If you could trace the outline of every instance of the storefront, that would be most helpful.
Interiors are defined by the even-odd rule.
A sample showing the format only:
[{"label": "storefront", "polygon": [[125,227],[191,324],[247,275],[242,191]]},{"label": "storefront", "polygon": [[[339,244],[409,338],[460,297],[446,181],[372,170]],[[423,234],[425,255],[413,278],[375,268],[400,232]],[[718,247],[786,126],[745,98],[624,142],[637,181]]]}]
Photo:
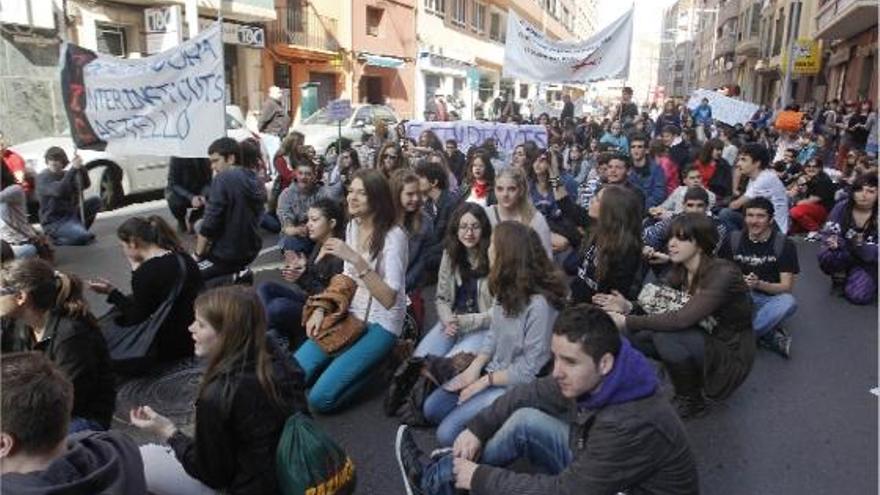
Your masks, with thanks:
[{"label": "storefront", "polygon": [[354,95],[354,100],[361,103],[384,104],[392,107],[399,118],[404,119],[413,119],[413,112],[415,65],[414,61],[392,56],[361,52],[357,52],[353,65]]},{"label": "storefront", "polygon": [[[222,28],[222,37],[224,45],[224,65],[225,69],[227,104],[238,105],[244,113],[253,112],[259,112],[262,104],[261,79],[262,65],[261,52],[265,45],[265,30],[262,25],[238,23],[224,20]],[[200,31],[213,23],[217,19],[207,18],[199,18]]]},{"label": "storefront", "polygon": [[454,111],[463,119],[469,119],[473,116],[472,107],[477,98],[476,91],[472,90],[468,80],[469,73],[475,68],[468,62],[423,51],[418,56],[416,79],[416,115],[420,117],[425,116],[425,111],[433,109],[433,102],[435,95],[442,95],[446,102],[448,111]]}]

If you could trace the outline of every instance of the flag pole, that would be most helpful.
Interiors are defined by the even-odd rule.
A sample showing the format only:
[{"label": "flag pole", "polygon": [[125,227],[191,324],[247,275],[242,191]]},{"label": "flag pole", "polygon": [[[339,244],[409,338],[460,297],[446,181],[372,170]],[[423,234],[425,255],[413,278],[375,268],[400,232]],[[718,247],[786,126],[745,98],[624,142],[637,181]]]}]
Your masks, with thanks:
[{"label": "flag pole", "polygon": [[[68,12],[68,0],[62,0],[62,10],[61,29],[59,29],[59,35],[63,45],[69,42],[69,35],[68,31],[69,27]],[[76,183],[78,198],[79,213],[81,222],[85,228],[86,221],[84,203],[84,195],[81,172],[77,171]],[[74,147],[74,156],[72,157],[75,161],[78,157],[76,141],[73,139]]]}]

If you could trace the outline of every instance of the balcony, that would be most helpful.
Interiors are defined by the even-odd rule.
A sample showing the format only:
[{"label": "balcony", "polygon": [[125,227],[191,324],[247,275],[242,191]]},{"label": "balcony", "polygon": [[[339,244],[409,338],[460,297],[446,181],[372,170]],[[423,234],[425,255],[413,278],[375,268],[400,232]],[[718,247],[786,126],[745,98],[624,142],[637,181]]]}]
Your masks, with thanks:
[{"label": "balcony", "polygon": [[337,20],[329,17],[318,15],[313,12],[306,12],[299,8],[277,8],[277,21],[267,25],[267,37],[271,45],[283,45],[290,48],[337,53],[339,49],[337,34]]},{"label": "balcony", "polygon": [[755,57],[759,55],[760,48],[759,43],[759,39],[756,35],[748,38],[745,38],[737,43],[735,47],[735,51],[738,56],[751,57]]},{"label": "balcony", "polygon": [[722,24],[728,20],[733,18],[737,18],[739,14],[739,0],[726,0],[720,9],[718,21],[718,24]]},{"label": "balcony", "polygon": [[729,35],[725,35],[727,36],[723,36],[716,41],[715,54],[716,56],[720,56],[734,53],[736,46],[736,37]]},{"label": "balcony", "polygon": [[863,31],[877,25],[878,9],[877,0],[826,0],[819,8],[816,17],[816,37],[825,40],[846,39]]}]

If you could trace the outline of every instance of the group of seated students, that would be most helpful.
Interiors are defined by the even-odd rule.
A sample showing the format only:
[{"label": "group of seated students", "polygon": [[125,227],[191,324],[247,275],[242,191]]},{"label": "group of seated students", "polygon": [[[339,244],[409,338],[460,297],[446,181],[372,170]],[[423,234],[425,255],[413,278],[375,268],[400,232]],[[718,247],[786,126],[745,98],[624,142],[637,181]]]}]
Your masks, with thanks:
[{"label": "group of seated students", "polygon": [[[456,488],[482,493],[698,492],[696,465],[681,420],[706,414],[710,402],[727,399],[749,376],[758,344],[789,357],[791,337],[784,325],[797,308],[792,292],[799,266],[795,244],[787,236],[788,196],[762,145],[746,144],[739,149],[738,172],[748,179],[741,197],[707,184],[722,172],[712,166],[683,167],[684,189],[670,188],[664,171],[643,150],[649,139],[636,135],[626,140],[626,153],[564,153],[526,142],[515,150],[510,164],[499,162],[492,143],[471,150],[457,178],[434,135],[405,150],[392,142],[381,146],[373,167],[353,166],[353,151],[340,152],[335,168],[323,174],[312,165],[298,165],[278,204],[285,283],[265,282],[254,290],[237,286],[204,290],[205,281],[240,271],[257,256],[266,197],[255,171],[235,141],[220,139],[208,150],[213,173],[195,243],[195,263],[172,228],[159,217],[129,219],[117,229],[121,248],[132,267],[132,293],[129,297],[101,278],[86,285],[109,298],[119,320],[132,325],[150,318],[179,282],[181,289],[141,372],[160,362],[196,355],[207,363],[198,391],[194,435],[188,435],[147,404],[131,409],[128,421],[172,447],[142,446],[109,429],[115,402],[117,365],[83,297],[84,282],[34,257],[5,264],[1,272],[4,351],[17,352],[4,358],[0,459],[5,487],[60,484],[57,473],[79,456],[106,463],[101,481],[68,473],[65,482],[112,493],[278,493],[274,454],[286,419],[296,412],[329,413],[350,405],[390,360],[403,332],[408,300],[428,285],[436,284],[437,323],[426,327],[413,355],[447,357],[470,353],[471,361],[427,396],[421,405],[424,418],[437,428],[437,455],[426,456],[403,427],[394,444],[408,493],[453,493]],[[831,213],[819,261],[853,303],[867,303],[876,291],[877,235],[877,176],[859,176]],[[318,342],[328,322],[349,315],[364,323],[364,332],[342,349],[330,353]],[[339,315],[311,303],[314,296],[339,290],[334,281],[340,273],[355,284]],[[663,395],[653,360],[665,368],[675,390],[672,404]],[[544,474],[521,474],[504,468],[523,457]],[[48,384],[41,390],[23,385],[31,376]],[[28,420],[38,410],[51,429]]]}]

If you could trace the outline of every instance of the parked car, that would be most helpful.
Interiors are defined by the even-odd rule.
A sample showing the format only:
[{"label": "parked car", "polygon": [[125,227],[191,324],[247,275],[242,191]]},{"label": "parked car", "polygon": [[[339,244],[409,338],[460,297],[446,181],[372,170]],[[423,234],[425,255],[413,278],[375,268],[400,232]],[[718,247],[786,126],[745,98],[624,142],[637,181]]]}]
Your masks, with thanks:
[{"label": "parked car", "polygon": [[[341,130],[341,135],[355,143],[360,143],[364,135],[373,133],[373,122],[375,118],[383,119],[391,129],[397,124],[399,119],[391,108],[385,105],[363,104],[352,105],[352,114],[349,118],[342,121]],[[301,132],[305,137],[305,144],[313,146],[318,153],[326,155],[338,138],[340,130],[336,121],[330,119],[326,107],[319,110],[298,124],[291,127],[291,131]]]},{"label": "parked car", "polygon": [[[112,209],[121,205],[125,197],[134,194],[165,189],[170,157],[164,156],[129,155],[123,156],[113,155],[103,151],[77,150],[89,172],[91,187],[84,192],[86,196],[100,196],[105,209]],[[21,143],[9,147],[24,158],[28,175],[35,176],[46,168],[44,157],[45,152],[49,147],[58,146],[65,150],[69,157],[73,156],[75,146],[68,132],[58,136],[42,138]],[[260,139],[258,135],[249,131],[245,125],[241,110],[236,106],[229,104],[226,108],[226,123],[227,135],[241,141],[250,138]],[[268,160],[262,141],[264,160]]]}]

